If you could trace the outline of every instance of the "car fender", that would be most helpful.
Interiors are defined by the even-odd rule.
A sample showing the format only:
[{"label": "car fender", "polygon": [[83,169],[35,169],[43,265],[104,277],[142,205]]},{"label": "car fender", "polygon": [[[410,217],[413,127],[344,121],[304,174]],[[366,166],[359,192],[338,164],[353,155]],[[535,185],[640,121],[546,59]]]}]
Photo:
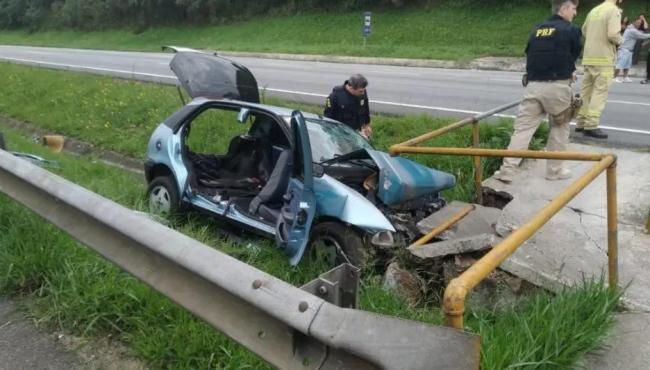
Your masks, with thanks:
[{"label": "car fender", "polygon": [[441,171],[435,170],[403,157],[392,157],[387,153],[374,150],[366,150],[380,170],[377,196],[385,204],[391,206],[413,199],[426,194],[435,193],[451,188],[455,185],[456,179],[454,175]]},{"label": "car fender", "polygon": [[330,176],[324,174],[323,176],[314,178],[314,187],[316,199],[316,217],[331,217],[360,228],[370,233],[375,233],[381,231],[388,231],[395,232],[393,225],[378,208],[358,192]]},{"label": "car fender", "polygon": [[174,134],[171,128],[162,123],[153,133],[148,144],[147,152],[147,156],[150,161],[156,164],[161,164],[167,166],[173,174],[179,190],[179,194],[183,197],[185,196],[186,185],[188,180],[188,172],[182,159],[181,140],[179,134]]}]

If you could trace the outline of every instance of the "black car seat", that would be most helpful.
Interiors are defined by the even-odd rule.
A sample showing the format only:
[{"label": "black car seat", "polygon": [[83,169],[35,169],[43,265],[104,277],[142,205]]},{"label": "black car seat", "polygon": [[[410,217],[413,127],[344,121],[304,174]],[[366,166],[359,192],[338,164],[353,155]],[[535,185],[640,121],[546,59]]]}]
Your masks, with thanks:
[{"label": "black car seat", "polygon": [[249,206],[249,212],[252,214],[258,214],[266,220],[274,222],[277,218],[279,214],[279,210],[283,204],[283,196],[286,192],[293,167],[293,158],[291,149],[284,149],[281,153],[269,178],[266,184],[259,193],[254,197]]}]

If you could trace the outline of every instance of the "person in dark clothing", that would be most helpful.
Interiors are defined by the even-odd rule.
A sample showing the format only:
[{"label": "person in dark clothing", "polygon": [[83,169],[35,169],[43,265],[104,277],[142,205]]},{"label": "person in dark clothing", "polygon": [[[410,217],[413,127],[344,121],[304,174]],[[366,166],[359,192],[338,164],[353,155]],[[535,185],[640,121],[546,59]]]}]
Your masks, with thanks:
[{"label": "person in dark clothing", "polygon": [[641,84],[650,84],[650,50],[648,50],[648,53],[646,59],[646,76],[645,80],[643,80],[642,79]]},{"label": "person in dark clothing", "polygon": [[339,121],[360,132],[366,139],[370,139],[372,132],[370,125],[369,103],[366,89],[368,82],[366,78],[360,74],[355,74],[345,81],[343,85],[334,87],[332,91],[327,98],[325,105],[324,116]]},{"label": "person in dark clothing", "polygon": [[[528,148],[533,135],[546,115],[550,116],[549,123],[551,127],[546,147],[547,151],[566,151],[569,141],[569,126],[573,113],[573,92],[572,85],[575,80],[575,63],[581,53],[581,30],[571,24],[577,12],[578,0],[553,0],[553,16],[535,28],[530,35],[526,49],[527,59],[527,75],[528,83],[514,123],[514,131],[508,147],[509,150],[524,150]],[[512,182],[515,170],[521,162],[521,158],[504,158],[501,168],[494,174],[494,178],[506,183]],[[571,177],[570,171],[564,167],[562,161],[547,159],[546,180],[563,180]]]}]

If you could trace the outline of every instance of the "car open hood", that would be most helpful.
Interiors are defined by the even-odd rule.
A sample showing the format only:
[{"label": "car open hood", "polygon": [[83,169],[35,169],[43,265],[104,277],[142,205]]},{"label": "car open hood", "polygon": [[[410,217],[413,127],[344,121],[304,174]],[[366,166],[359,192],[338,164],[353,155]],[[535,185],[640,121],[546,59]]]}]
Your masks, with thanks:
[{"label": "car open hood", "polygon": [[427,194],[436,193],[454,186],[456,181],[455,176],[445,172],[434,170],[402,157],[392,157],[386,153],[374,150],[367,150],[368,153],[378,167],[380,171],[378,182],[377,196],[386,205],[395,205],[418,197]]},{"label": "car open hood", "polygon": [[193,98],[201,97],[217,99],[226,98],[256,103],[260,102],[258,86],[255,77],[246,67],[227,59],[211,54],[191,49],[169,46],[165,46],[162,50],[169,50],[176,53],[170,63],[170,67],[187,93]]}]

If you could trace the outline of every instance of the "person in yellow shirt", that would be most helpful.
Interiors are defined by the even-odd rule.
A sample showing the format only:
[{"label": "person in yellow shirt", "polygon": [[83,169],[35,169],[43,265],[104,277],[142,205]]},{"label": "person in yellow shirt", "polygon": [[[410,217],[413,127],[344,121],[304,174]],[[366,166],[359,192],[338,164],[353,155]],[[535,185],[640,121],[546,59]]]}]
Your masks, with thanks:
[{"label": "person in yellow shirt", "polygon": [[612,82],[618,45],[622,43],[621,28],[621,10],[617,5],[622,4],[623,0],[606,0],[589,12],[582,28],[582,32],[585,38],[585,42],[582,63],[584,71],[581,93],[583,104],[577,116],[577,132],[581,132],[586,136],[601,139],[605,139],[609,136],[599,128],[600,117],[605,107],[609,88]]}]

